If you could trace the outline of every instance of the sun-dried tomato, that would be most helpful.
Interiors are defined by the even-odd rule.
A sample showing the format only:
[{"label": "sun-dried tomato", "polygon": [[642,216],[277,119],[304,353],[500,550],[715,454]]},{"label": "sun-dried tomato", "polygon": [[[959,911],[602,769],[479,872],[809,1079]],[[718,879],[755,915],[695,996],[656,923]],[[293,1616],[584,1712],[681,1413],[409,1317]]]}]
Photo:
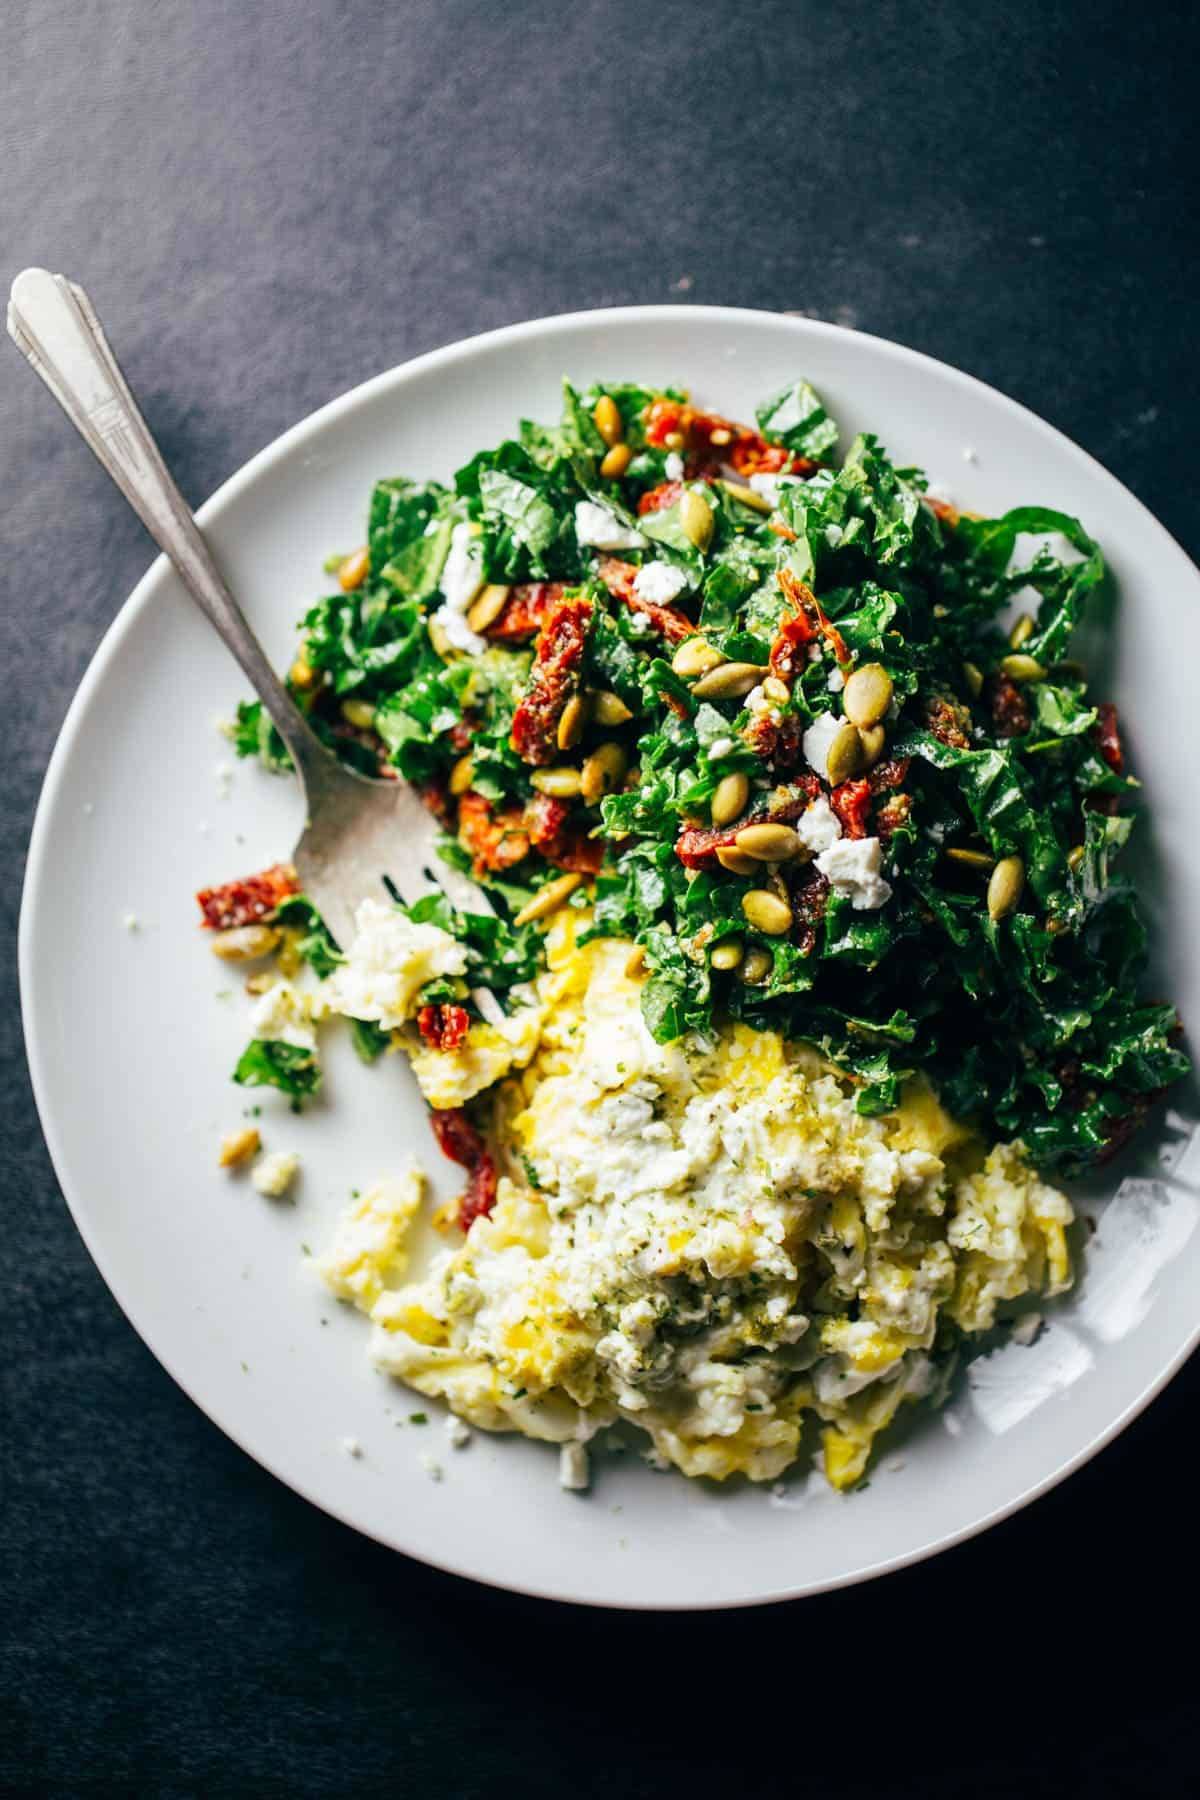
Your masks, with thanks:
[{"label": "sun-dried tomato", "polygon": [[678,500],[683,490],[683,482],[671,480],[659,484],[643,493],[638,502],[638,514],[642,516],[669,508]]},{"label": "sun-dried tomato", "polygon": [[470,749],[479,722],[477,713],[467,711],[451,728],[448,734],[449,743],[456,753],[461,755]]},{"label": "sun-dried tomato", "polygon": [[824,638],[839,665],[848,665],[850,658],[845,642],[820,605],[810,588],[788,569],[778,571],[777,579],[790,612],[781,623],[770,657],[772,670],[780,679],[790,680],[800,671],[795,652],[797,648],[812,641],[818,634]]},{"label": "sun-dried tomato", "polygon": [[875,833],[885,845],[896,832],[907,825],[911,816],[912,804],[912,796],[906,793],[893,793],[878,810],[875,817]]},{"label": "sun-dried tomato", "polygon": [[969,734],[971,722],[968,709],[942,696],[928,698],[925,704],[925,721],[931,733],[949,747],[964,749],[971,748]]},{"label": "sun-dried tomato", "polygon": [[1099,750],[1104,760],[1116,774],[1124,773],[1125,759],[1119,729],[1117,709],[1113,703],[1103,702],[1096,707],[1097,717],[1095,735]]},{"label": "sun-dried tomato", "polygon": [[453,825],[453,812],[447,783],[444,777],[438,775],[415,785],[419,798],[435,818],[448,829]]},{"label": "sun-dried tomato", "polygon": [[459,1004],[442,1002],[424,1005],[418,1010],[417,1023],[419,1032],[426,1044],[433,1049],[447,1052],[455,1050],[467,1037],[470,1021],[468,1011]]},{"label": "sun-dried tomato", "polygon": [[1031,723],[1030,709],[1022,691],[1007,673],[1000,671],[990,678],[986,697],[997,735],[1006,738],[1022,735],[1029,730]]},{"label": "sun-dried tomato", "polygon": [[868,777],[872,791],[876,794],[901,787],[907,778],[911,763],[911,757],[904,756],[882,760],[873,767]]},{"label": "sun-dried tomato", "polygon": [[760,805],[746,817],[727,827],[686,826],[676,841],[675,850],[680,861],[688,868],[706,868],[715,865],[717,848],[732,846],[739,832],[751,823],[789,823],[800,817],[821,791],[820,781],[814,776],[806,773],[795,778],[789,785],[801,791],[782,803]]},{"label": "sun-dried tomato", "polygon": [[483,1138],[462,1108],[431,1112],[431,1123],[440,1148],[445,1156],[468,1170],[468,1181],[458,1206],[458,1223],[465,1232],[476,1218],[488,1215],[494,1206],[497,1192],[497,1174],[495,1161]]},{"label": "sun-dried tomato", "polygon": [[841,823],[845,834],[848,838],[855,839],[867,836],[867,817],[872,797],[871,783],[868,779],[863,778],[844,782],[832,790],[830,796],[830,805]]},{"label": "sun-dried tomato", "polygon": [[677,643],[695,634],[697,628],[687,616],[677,609],[646,600],[637,594],[634,583],[638,572],[637,567],[619,558],[605,557],[599,561],[599,577],[611,595],[621,600],[632,611],[647,618],[656,630],[671,643]]},{"label": "sun-dried tomato", "polygon": [[779,770],[792,770],[801,759],[803,727],[799,715],[788,713],[777,719],[769,712],[755,715],[742,733],[743,739],[756,754]]},{"label": "sun-dried tomato", "polygon": [[277,864],[259,873],[197,892],[196,897],[202,912],[204,928],[227,930],[262,922],[270,917],[285,899],[300,891],[295,869],[285,864]]},{"label": "sun-dried tomato", "polygon": [[458,838],[471,853],[475,876],[506,870],[522,860],[530,852],[530,840],[526,828],[523,808],[513,807],[496,810],[487,798],[473,790],[469,790],[458,799]]},{"label": "sun-dried tomato", "polygon": [[484,636],[498,641],[519,643],[528,641],[539,631],[548,613],[562,598],[566,590],[565,584],[558,582],[537,582],[514,585],[499,616],[484,630]]},{"label": "sun-dried tomato", "polygon": [[925,495],[925,503],[936,516],[944,523],[952,527],[956,526],[961,515],[959,509],[950,502],[939,498],[935,498]]},{"label": "sun-dried tomato", "polygon": [[794,921],[792,938],[803,954],[810,955],[816,946],[817,934],[826,912],[830,890],[829,882],[812,863],[803,870],[800,878],[791,889],[791,902]]},{"label": "sun-dried tomato", "polygon": [[818,464],[766,439],[761,433],[716,414],[703,411],[662,397],[652,401],[645,418],[646,442],[657,447],[667,446],[669,440],[683,440],[679,447],[695,464],[698,471],[728,463],[740,474],[789,472],[804,476],[814,473]]},{"label": "sun-dried tomato", "polygon": [[513,716],[511,739],[513,747],[525,762],[538,767],[552,762],[557,754],[557,727],[567,703],[580,685],[584,649],[593,603],[583,595],[567,595],[549,611],[539,633],[528,687]]},{"label": "sun-dried tomato", "polygon": [[604,856],[604,843],[589,836],[589,826],[571,822],[571,807],[567,801],[535,792],[527,804],[525,817],[531,843],[548,860],[566,872],[593,874],[599,870]]}]

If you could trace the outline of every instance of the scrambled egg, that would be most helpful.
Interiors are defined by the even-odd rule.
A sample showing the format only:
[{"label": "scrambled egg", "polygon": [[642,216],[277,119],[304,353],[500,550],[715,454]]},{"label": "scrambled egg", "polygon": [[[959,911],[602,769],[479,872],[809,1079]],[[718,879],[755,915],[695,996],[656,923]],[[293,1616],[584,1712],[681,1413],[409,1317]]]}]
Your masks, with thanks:
[{"label": "scrambled egg", "polygon": [[460,1246],[440,1252],[422,1280],[405,1281],[404,1238],[420,1202],[415,1171],[397,1193],[374,1191],[352,1209],[319,1267],[334,1291],[370,1315],[374,1362],[481,1428],[576,1442],[621,1419],[643,1428],[658,1456],[690,1475],[772,1481],[799,1455],[807,1421],[819,1432],[827,1478],[841,1489],[861,1478],[874,1440],[904,1404],[936,1390],[957,1336],[990,1329],[1000,1304],[1031,1291],[1054,1295],[1070,1283],[1067,1198],[1041,1182],[1016,1144],[984,1149],[944,1111],[926,1085],[912,1082],[897,1113],[870,1118],[855,1111],[853,1084],[808,1047],[732,1023],[711,1043],[655,1044],[641,1020],[638,981],[626,975],[627,943],[577,943],[581,914],[561,912],[548,935],[548,972],[503,1030],[478,1024],[456,1052],[413,1051],[421,1086],[434,1105],[455,1105],[499,1079],[491,1103],[491,1136],[503,1173],[494,1211],[475,1221]]}]

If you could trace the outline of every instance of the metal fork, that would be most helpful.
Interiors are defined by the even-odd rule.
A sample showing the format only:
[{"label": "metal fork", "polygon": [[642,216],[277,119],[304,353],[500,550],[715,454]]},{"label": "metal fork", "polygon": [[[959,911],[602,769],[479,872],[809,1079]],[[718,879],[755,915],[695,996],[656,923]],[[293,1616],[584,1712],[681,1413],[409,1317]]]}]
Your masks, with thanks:
[{"label": "metal fork", "polygon": [[[437,824],[414,791],[404,781],[367,778],[348,769],[322,744],[276,675],[220,573],[191,512],[173,480],[127,384],[85,291],[62,276],[32,267],[14,280],[7,315],[9,333],[171,562],[182,583],[237,660],[287,747],[306,796],[306,824],[292,855],[299,881],[344,950],[352,942],[356,907],[365,897],[383,897],[385,876],[406,904],[439,887],[460,910],[490,914],[494,909],[477,885],[437,859]],[[473,995],[487,1017],[496,1014],[497,1002],[485,989]]]}]

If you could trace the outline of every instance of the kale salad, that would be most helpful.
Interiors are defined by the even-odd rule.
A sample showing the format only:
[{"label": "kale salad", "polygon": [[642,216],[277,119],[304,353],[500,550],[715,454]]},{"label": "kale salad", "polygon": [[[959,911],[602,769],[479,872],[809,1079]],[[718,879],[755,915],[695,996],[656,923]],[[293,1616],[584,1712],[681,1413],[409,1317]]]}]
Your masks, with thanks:
[{"label": "kale salad", "polygon": [[[1034,505],[991,519],[958,512],[867,434],[839,453],[839,430],[808,383],[800,380],[759,407],[754,428],[697,408],[684,393],[619,383],[564,389],[562,417],[476,454],[450,484],[382,479],[371,494],[367,546],[330,562],[338,587],[309,610],[288,686],[320,735],[357,769],[414,782],[443,825],[442,855],[486,885],[498,917],[458,916],[436,895],[411,908],[466,943],[472,978],[503,992],[538,970],[543,922],[561,905],[590,907],[590,934],[628,939],[644,969],[644,1020],[659,1042],[707,1032],[724,1016],[815,1044],[854,1079],[860,1113],[887,1112],[910,1074],[925,1073],[952,1114],[1023,1142],[1042,1168],[1076,1171],[1114,1152],[1187,1065],[1173,1006],[1138,996],[1146,939],[1134,892],[1119,871],[1135,794],[1112,703],[1094,698],[1071,638],[1106,579],[1101,551],[1077,519]],[[234,744],[279,770],[288,758],[257,702],[239,707]],[[306,941],[323,960],[334,953],[315,918]]]}]

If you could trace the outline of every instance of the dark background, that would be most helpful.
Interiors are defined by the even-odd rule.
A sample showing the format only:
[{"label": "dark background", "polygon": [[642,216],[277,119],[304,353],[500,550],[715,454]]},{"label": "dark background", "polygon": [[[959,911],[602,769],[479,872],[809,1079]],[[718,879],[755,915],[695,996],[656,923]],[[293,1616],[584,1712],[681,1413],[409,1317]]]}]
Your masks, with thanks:
[{"label": "dark background", "polygon": [[[539,4],[453,0],[3,0],[0,20],[0,275],[38,261],[87,283],[185,492],[196,504],[283,428],[355,382],[429,347],[525,316],[631,301],[727,302],[808,312],[914,345],[986,379],[1042,413],[1106,463],[1196,553],[1196,29],[1191,5],[853,4]],[[514,1599],[409,1565],[310,1509],[223,1439],[160,1370],[102,1288],[59,1197],[29,1095],[18,1028],[14,943],[21,867],[40,779],[67,704],[103,630],[151,557],[140,529],[16,356],[0,353],[4,695],[2,1055],[0,1782],[12,1794],[645,1796],[674,1790],[888,1796],[1196,1793],[1194,1417],[1200,1370],[1192,1366],[1114,1448],[1031,1511],[937,1562],[864,1588],[774,1610],[689,1618],[602,1615]]]}]

